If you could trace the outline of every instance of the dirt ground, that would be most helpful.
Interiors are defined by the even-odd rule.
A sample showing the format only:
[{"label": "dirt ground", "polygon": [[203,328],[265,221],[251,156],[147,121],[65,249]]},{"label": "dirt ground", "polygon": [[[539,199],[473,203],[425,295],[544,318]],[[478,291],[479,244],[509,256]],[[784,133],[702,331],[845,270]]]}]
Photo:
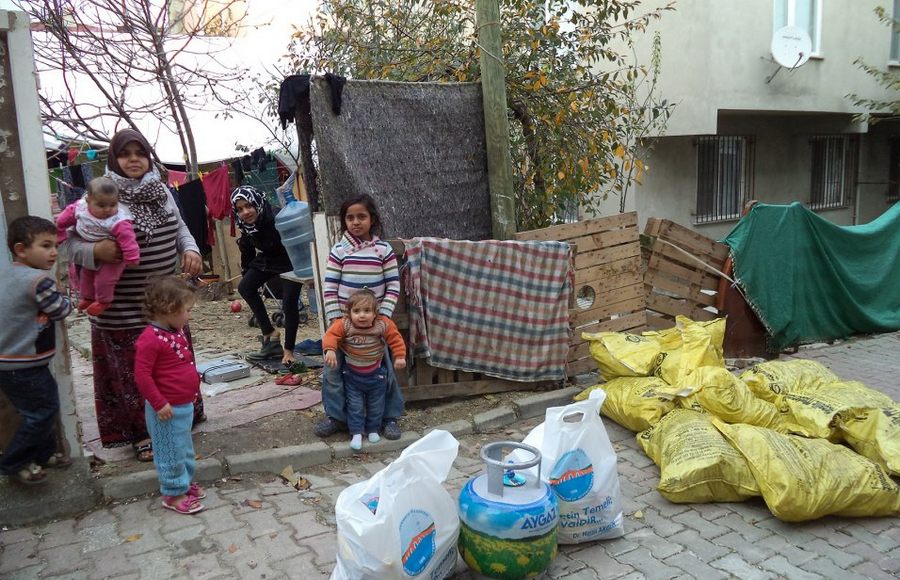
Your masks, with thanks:
[{"label": "dirt ground", "polygon": [[[199,457],[220,457],[231,454],[310,443],[322,440],[313,434],[313,425],[324,417],[322,405],[318,404],[312,408],[299,411],[285,411],[225,430],[208,432],[194,432],[195,449]],[[196,350],[212,349],[222,351],[251,352],[258,348],[259,330],[247,324],[251,313],[244,302],[240,313],[232,313],[230,309],[231,300],[198,302],[194,308],[190,325]],[[523,396],[523,391],[510,392],[469,397],[407,403],[406,414],[400,421],[401,429],[421,432],[426,428],[463,419],[470,419],[473,415],[496,407]],[[117,475],[146,468],[146,464],[140,464],[129,455],[125,459],[95,466],[97,475]],[[313,317],[298,329],[297,343],[307,338],[320,339],[317,321]],[[312,370],[312,381],[307,386],[314,389],[320,389],[319,370]],[[340,442],[348,437],[344,432],[329,437],[329,442]],[[267,300],[270,315],[278,305],[274,300]]]}]

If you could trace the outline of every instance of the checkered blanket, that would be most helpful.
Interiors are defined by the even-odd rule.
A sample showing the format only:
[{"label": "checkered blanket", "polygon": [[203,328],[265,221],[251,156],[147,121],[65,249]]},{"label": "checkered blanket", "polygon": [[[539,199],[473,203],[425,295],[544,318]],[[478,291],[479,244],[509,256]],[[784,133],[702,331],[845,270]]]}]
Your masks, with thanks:
[{"label": "checkered blanket", "polygon": [[406,244],[407,268],[407,296],[413,345],[416,356],[428,357],[432,366],[479,373],[516,381],[564,380],[569,341],[568,307],[573,278],[570,246],[563,242],[463,241],[429,238],[416,238]]}]

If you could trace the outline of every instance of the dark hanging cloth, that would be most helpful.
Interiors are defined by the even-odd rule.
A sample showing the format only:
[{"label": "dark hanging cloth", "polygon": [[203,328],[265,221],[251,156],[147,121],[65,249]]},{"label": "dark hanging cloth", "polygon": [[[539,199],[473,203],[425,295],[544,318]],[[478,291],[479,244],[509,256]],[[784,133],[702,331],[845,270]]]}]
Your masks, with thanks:
[{"label": "dark hanging cloth", "polygon": [[332,112],[336,115],[340,115],[342,100],[342,92],[347,79],[343,76],[327,73],[323,76],[329,85],[332,108]]},{"label": "dark hanging cloth", "polygon": [[252,159],[250,155],[244,155],[241,159],[242,168],[244,172],[248,172],[252,170]]},{"label": "dark hanging cloth", "polygon": [[301,75],[290,75],[283,80],[280,86],[279,92],[278,113],[281,123],[282,129],[286,129],[287,124],[295,119],[298,104],[303,100],[309,100],[310,82],[310,75],[305,74]]},{"label": "dark hanging cloth", "polygon": [[211,249],[208,243],[208,228],[206,195],[201,179],[195,179],[178,187],[177,202],[183,219],[199,248],[202,255],[208,253]]},{"label": "dark hanging cloth", "polygon": [[86,189],[86,182],[84,172],[81,165],[77,165],[75,166],[71,166],[71,183],[73,187],[78,188],[83,190]]},{"label": "dark hanging cloth", "polygon": [[263,148],[259,148],[251,152],[252,168],[258,171],[263,172],[265,171],[267,166],[268,160],[268,156]]},{"label": "dark hanging cloth", "polygon": [[51,169],[61,167],[67,164],[67,149],[64,145],[60,145],[56,150],[47,153],[47,157],[48,169]]},{"label": "dark hanging cloth", "polygon": [[244,178],[244,171],[242,161],[241,159],[235,159],[231,161],[231,166],[234,173],[234,179],[235,187],[242,185]]},{"label": "dark hanging cloth", "polygon": [[58,202],[61,209],[79,200],[84,194],[86,190],[86,185],[93,177],[93,169],[90,163],[84,163],[84,164],[72,166],[63,166],[62,183],[59,184],[58,195]]}]

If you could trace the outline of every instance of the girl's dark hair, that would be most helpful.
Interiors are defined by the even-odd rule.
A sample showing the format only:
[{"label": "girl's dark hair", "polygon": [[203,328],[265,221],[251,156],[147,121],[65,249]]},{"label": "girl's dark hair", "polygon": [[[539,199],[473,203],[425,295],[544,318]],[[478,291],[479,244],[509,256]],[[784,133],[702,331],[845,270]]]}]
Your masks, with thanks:
[{"label": "girl's dark hair", "polygon": [[372,291],[367,288],[364,288],[355,292],[349,296],[346,303],[346,307],[348,315],[351,309],[358,304],[363,304],[367,303],[371,304],[372,308],[377,312],[379,304],[376,295]]},{"label": "girl's dark hair", "polygon": [[195,299],[195,290],[187,281],[177,276],[170,275],[154,278],[150,283],[145,292],[144,299],[144,308],[149,318],[159,315],[169,315],[178,311],[183,307],[193,303]]},{"label": "girl's dark hair", "polygon": [[365,206],[371,217],[372,224],[370,231],[379,237],[383,237],[383,228],[381,219],[374,199],[369,194],[361,194],[347,199],[342,204],[340,210],[340,216],[341,232],[345,233],[347,229],[346,224],[346,217],[348,209],[353,205],[358,204]]},{"label": "girl's dark hair", "polygon": [[115,182],[111,179],[106,177],[98,177],[91,180],[88,184],[87,191],[88,195],[117,195],[120,193],[119,188]]}]

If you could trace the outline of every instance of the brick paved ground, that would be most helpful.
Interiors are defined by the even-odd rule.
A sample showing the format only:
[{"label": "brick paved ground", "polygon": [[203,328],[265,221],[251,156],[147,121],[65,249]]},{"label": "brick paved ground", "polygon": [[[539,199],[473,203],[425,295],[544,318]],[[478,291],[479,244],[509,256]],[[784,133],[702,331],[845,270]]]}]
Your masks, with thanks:
[{"label": "brick paved ground", "polygon": [[[375,456],[364,456],[303,472],[313,486],[301,495],[267,475],[223,482],[209,489],[208,511],[193,517],[180,516],[160,508],[157,496],[111,505],[75,519],[0,532],[0,578],[325,578],[333,568],[335,539],[333,501],[344,487],[373,473],[397,457],[397,452]],[[737,504],[678,505],[667,502],[655,490],[659,470],[640,452],[631,433],[606,420],[607,430],[619,453],[619,470],[626,515],[626,537],[612,541],[562,548],[548,577],[581,580],[605,578],[897,578],[900,573],[900,524],[896,518],[826,518],[802,524],[786,524],[774,518],[760,500]],[[796,357],[819,360],[846,379],[858,379],[900,400],[900,334],[896,333],[822,348],[800,350]],[[484,441],[521,438],[537,421],[532,419],[487,435],[462,436],[460,453],[446,487],[455,497],[467,478],[480,472],[477,450]],[[457,578],[469,580],[469,574],[463,571]]]}]

